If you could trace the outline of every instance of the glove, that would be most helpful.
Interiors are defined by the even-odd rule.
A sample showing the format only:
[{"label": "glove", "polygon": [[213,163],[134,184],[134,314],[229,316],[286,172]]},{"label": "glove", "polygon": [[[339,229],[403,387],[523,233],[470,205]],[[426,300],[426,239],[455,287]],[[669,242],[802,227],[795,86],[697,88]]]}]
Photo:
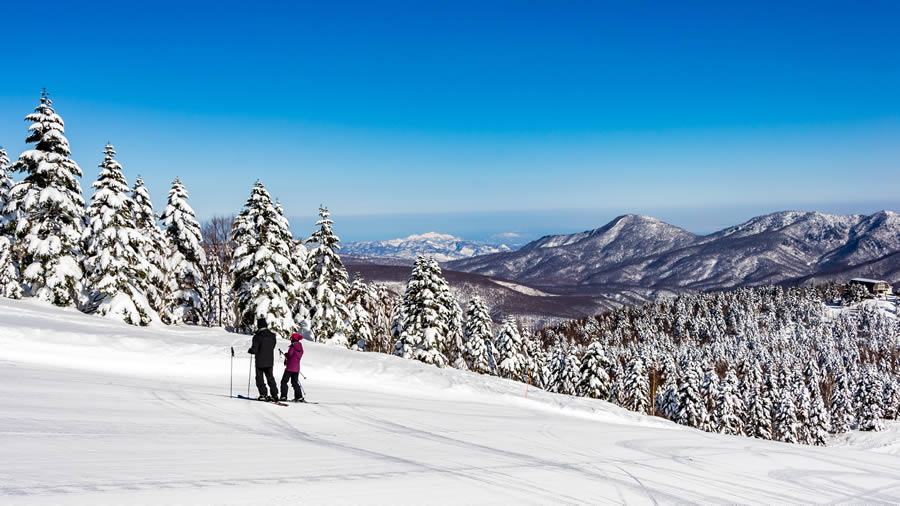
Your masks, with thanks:
[{"label": "glove", "polygon": [[248,348],[248,351],[246,351],[250,354],[253,354],[252,349],[253,348]]}]

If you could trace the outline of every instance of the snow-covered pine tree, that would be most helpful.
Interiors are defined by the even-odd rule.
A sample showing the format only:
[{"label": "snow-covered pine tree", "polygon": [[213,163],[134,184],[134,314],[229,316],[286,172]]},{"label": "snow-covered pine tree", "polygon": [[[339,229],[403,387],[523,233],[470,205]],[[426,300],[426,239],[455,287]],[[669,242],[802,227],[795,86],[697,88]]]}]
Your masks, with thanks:
[{"label": "snow-covered pine tree", "polygon": [[197,280],[206,258],[202,245],[202,238],[200,226],[195,217],[195,213],[187,202],[189,195],[179,178],[175,178],[168,194],[168,203],[160,218],[165,227],[165,235],[170,246],[167,271],[171,273],[167,285],[163,311],[160,315],[165,323],[199,323],[200,318],[196,311],[202,294],[197,292],[202,289]]},{"label": "snow-covered pine tree", "polygon": [[636,412],[643,413],[647,413],[649,408],[649,381],[643,359],[636,352],[629,362],[626,368],[626,374],[624,388],[624,402],[623,407]]},{"label": "snow-covered pine tree", "polygon": [[530,375],[526,373],[526,383],[538,388],[545,389],[549,382],[550,372],[547,363],[547,356],[542,347],[541,341],[540,337],[532,334],[526,330],[523,336],[523,343],[525,350],[527,367],[526,371],[530,371]]},{"label": "snow-covered pine tree", "polygon": [[447,367],[446,344],[443,337],[447,335],[447,324],[441,313],[442,308],[437,298],[437,288],[432,285],[433,280],[428,260],[420,255],[416,261],[405,290],[400,307],[397,309],[395,322],[392,326],[392,333],[396,340],[393,351],[394,355],[417,360],[440,367]]},{"label": "snow-covered pine tree", "polygon": [[683,372],[678,391],[678,402],[679,410],[675,421],[680,424],[692,427],[700,428],[705,423],[708,418],[704,401],[700,392],[701,373],[697,362],[693,360],[687,360],[682,362],[681,368]]},{"label": "snow-covered pine tree", "polygon": [[791,388],[788,386],[781,390],[780,398],[775,411],[774,422],[774,427],[775,439],[783,442],[794,443],[798,442],[797,436],[798,424],[796,414],[796,408]]},{"label": "snow-covered pine tree", "polygon": [[317,340],[330,343],[338,346],[349,347],[345,322],[349,316],[346,300],[349,289],[349,276],[337,252],[340,248],[340,238],[334,234],[328,209],[324,206],[319,208],[319,219],[316,224],[318,228],[306,242],[316,244],[315,248],[309,253],[308,260],[310,267],[308,282],[308,287],[313,303],[310,309],[310,317],[313,331]]},{"label": "snow-covered pine tree", "polygon": [[373,346],[372,351],[384,353],[389,353],[392,348],[391,327],[392,311],[398,298],[383,284],[376,284],[374,290],[375,305],[371,313],[373,326]]},{"label": "snow-covered pine tree", "polygon": [[810,412],[812,408],[812,401],[810,392],[802,377],[797,373],[796,368],[792,378],[792,387],[797,418],[797,442],[801,444],[812,444],[812,439],[810,423]]},{"label": "snow-covered pine tree", "polygon": [[832,431],[837,434],[850,431],[855,421],[855,411],[852,397],[851,397],[847,371],[842,367],[836,371],[830,402],[830,415],[832,423]]},{"label": "snow-covered pine tree", "polygon": [[4,297],[14,299],[18,299],[22,297],[23,293],[20,281],[18,267],[14,261],[12,241],[10,237],[0,235],[0,297]]},{"label": "snow-covered pine tree", "polygon": [[862,371],[862,378],[858,385],[854,400],[854,402],[857,407],[857,426],[859,430],[868,431],[881,431],[884,427],[881,419],[883,414],[883,387],[881,379],[875,366],[868,363]]},{"label": "snow-covered pine tree", "polygon": [[483,374],[496,374],[493,359],[492,321],[487,307],[483,300],[480,296],[476,295],[470,301],[466,310],[463,333],[465,344],[464,354],[469,370]]},{"label": "snow-covered pine tree", "polygon": [[291,290],[297,274],[291,259],[292,239],[284,233],[283,219],[279,214],[262,182],[257,180],[242,211],[235,220],[232,235],[235,245],[233,266],[234,280],[233,288],[240,314],[240,326],[244,329],[254,329],[258,319],[265,319],[269,328],[277,335],[287,338],[299,328],[293,318],[292,307],[293,303]]},{"label": "snow-covered pine tree", "polygon": [[10,228],[16,239],[16,248],[21,251],[20,269],[27,294],[60,306],[71,306],[79,302],[82,274],[80,266],[81,254],[80,242],[82,233],[85,205],[79,180],[82,175],[80,167],[69,158],[70,148],[64,133],[64,122],[51,106],[52,102],[44,90],[35,112],[25,117],[26,121],[31,121],[30,133],[25,142],[35,144],[34,149],[24,151],[10,169],[27,175],[24,179],[15,184],[9,194],[6,210]]},{"label": "snow-covered pine tree", "polygon": [[597,399],[608,400],[611,383],[609,373],[610,363],[602,344],[598,341],[592,341],[582,359],[579,374],[579,380],[577,388],[577,395]]},{"label": "snow-covered pine tree", "polygon": [[700,391],[707,409],[707,412],[711,414],[714,410],[717,402],[719,384],[720,382],[718,375],[713,367],[708,367],[701,382]]},{"label": "snow-covered pine tree", "polygon": [[7,152],[0,146],[0,236],[5,235],[6,223],[6,214],[5,210],[13,184],[13,180],[10,173],[9,164],[9,160]]},{"label": "snow-covered pine tree", "polygon": [[496,357],[498,374],[502,377],[525,382],[528,376],[527,365],[527,358],[525,354],[523,342],[514,316],[510,315],[505,318],[497,335],[495,347],[497,351]]},{"label": "snow-covered pine tree", "polygon": [[361,276],[358,272],[353,280],[349,292],[348,299],[348,303],[350,307],[350,313],[347,324],[350,338],[353,342],[351,349],[363,351],[373,351],[373,340],[372,323],[370,314],[367,309],[374,305],[373,298],[369,287],[363,280]]},{"label": "snow-covered pine tree", "polygon": [[121,166],[115,158],[116,154],[114,147],[108,143],[104,150],[104,160],[99,166],[101,170],[93,186],[95,190],[87,211],[88,224],[84,231],[84,271],[87,282],[85,290],[89,295],[86,310],[100,315],[119,319],[133,325],[148,325],[156,316],[146,296],[149,265],[144,255],[146,238],[136,227],[129,195],[129,189]]},{"label": "snow-covered pine tree", "polygon": [[733,370],[729,368],[724,379],[719,385],[717,401],[713,419],[718,432],[733,435],[740,435],[743,431],[743,421],[741,417],[743,410],[743,402],[737,390],[738,384],[738,380],[736,375]]},{"label": "snow-covered pine tree", "polygon": [[[761,382],[750,398],[750,402],[746,419],[745,431],[748,436],[757,438],[770,440],[774,438],[773,426],[774,396],[776,392],[774,377],[770,369],[764,374],[760,373]],[[761,364],[757,360],[753,367],[761,369]]]},{"label": "snow-covered pine tree", "polygon": [[883,418],[893,420],[900,418],[900,383],[890,378],[887,378],[884,383],[883,402],[884,409]]},{"label": "snow-covered pine tree", "polygon": [[146,295],[152,309],[159,314],[163,308],[163,293],[166,283],[169,248],[166,238],[157,224],[157,216],[154,212],[148,190],[142,178],[138,177],[132,189],[130,202],[136,230],[143,236],[142,249],[142,255],[147,261]]},{"label": "snow-covered pine tree", "polygon": [[679,412],[678,397],[678,385],[674,374],[668,374],[664,380],[663,386],[658,392],[657,396],[656,409],[659,415],[670,420],[676,420]]},{"label": "snow-covered pine tree", "polygon": [[823,398],[820,391],[817,386],[811,390],[811,404],[809,418],[809,444],[823,446],[826,444],[827,436],[830,430],[830,418],[828,412],[825,407]]},{"label": "snow-covered pine tree", "polygon": [[428,271],[431,278],[430,284],[434,287],[440,315],[446,326],[446,333],[443,337],[446,354],[450,364],[456,369],[468,369],[464,356],[464,352],[462,316],[462,311],[441,271],[438,262],[431,256],[428,260]]},{"label": "snow-covered pine tree", "polygon": [[609,402],[622,406],[623,403],[624,395],[625,371],[624,366],[619,358],[614,358],[614,372],[612,384],[610,391],[610,395]]},{"label": "snow-covered pine tree", "polygon": [[[297,292],[295,296],[295,305],[293,309],[294,320],[302,326],[312,328],[312,323],[310,319],[311,312],[314,305],[314,300],[310,291],[310,276],[309,251],[303,243],[303,239],[295,239],[293,243],[291,251],[291,258],[298,277],[298,282],[296,286]],[[303,335],[305,339],[316,340],[314,335],[308,336]]]}]

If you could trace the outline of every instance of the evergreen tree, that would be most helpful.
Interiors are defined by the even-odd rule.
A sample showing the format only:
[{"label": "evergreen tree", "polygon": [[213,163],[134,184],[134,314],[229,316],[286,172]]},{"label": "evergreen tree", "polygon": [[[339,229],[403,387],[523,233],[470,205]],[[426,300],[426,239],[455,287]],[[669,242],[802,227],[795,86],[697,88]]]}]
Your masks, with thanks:
[{"label": "evergreen tree", "polygon": [[297,272],[291,258],[292,239],[286,221],[277,211],[268,192],[262,183],[257,180],[239,216],[235,220],[232,235],[236,244],[232,269],[234,273],[234,290],[240,314],[240,327],[248,330],[254,328],[258,319],[265,319],[270,330],[283,337],[287,337],[298,329],[292,310],[293,303],[292,290],[297,277]]},{"label": "evergreen tree", "polygon": [[133,325],[147,325],[152,321],[154,312],[146,296],[149,265],[144,255],[146,238],[137,230],[132,212],[133,206],[128,195],[129,189],[120,164],[115,159],[116,153],[112,145],[107,144],[104,151],[105,159],[100,165],[100,172],[93,186],[95,190],[87,210],[88,224],[84,232],[85,253],[84,268],[90,297],[87,309],[99,315],[115,317]]},{"label": "evergreen tree", "polygon": [[320,206],[319,219],[316,224],[318,228],[306,242],[318,245],[309,254],[308,261],[310,266],[308,286],[313,305],[310,309],[312,328],[317,340],[331,343],[339,346],[348,347],[346,321],[349,317],[349,311],[346,305],[346,300],[349,289],[348,281],[349,276],[337,252],[340,248],[340,238],[334,234],[328,209]]},{"label": "evergreen tree", "polygon": [[180,180],[176,178],[168,195],[168,203],[160,218],[165,226],[165,232],[170,248],[167,270],[170,274],[166,290],[166,298],[161,316],[166,323],[200,323],[199,307],[202,287],[198,281],[203,267],[206,262],[206,256],[201,244],[202,240],[200,225],[196,220],[194,211],[187,202],[189,194]]},{"label": "evergreen tree", "polygon": [[40,105],[24,119],[32,122],[26,142],[35,144],[35,148],[22,153],[10,169],[26,174],[25,179],[12,186],[6,208],[11,230],[17,240],[16,246],[21,252],[21,272],[28,296],[34,296],[60,306],[72,306],[78,302],[82,275],[80,243],[84,216],[84,203],[79,178],[83,175],[80,167],[71,159],[69,145],[64,133],[64,122],[51,107],[52,103],[46,92],[42,92]]},{"label": "evergreen tree", "polygon": [[775,411],[774,422],[774,430],[776,439],[783,442],[794,443],[798,442],[797,436],[798,424],[793,396],[790,388],[782,388],[781,395]]},{"label": "evergreen tree", "polygon": [[514,317],[510,315],[505,318],[498,333],[495,346],[498,354],[495,358],[498,362],[497,364],[498,374],[502,377],[524,382],[528,376],[529,372],[527,369],[527,360],[522,339],[517,327],[517,323]]},{"label": "evergreen tree", "polygon": [[689,361],[682,364],[683,376],[678,391],[678,402],[679,410],[675,421],[680,424],[692,427],[700,428],[706,421],[708,417],[703,399],[700,392],[700,371],[695,362]]},{"label": "evergreen tree", "polygon": [[811,389],[811,404],[809,417],[809,444],[821,446],[825,446],[827,436],[830,429],[830,418],[828,412],[825,407],[823,398],[818,386]]},{"label": "evergreen tree", "polygon": [[10,174],[9,163],[10,161],[6,151],[0,146],[0,236],[5,235],[6,221],[6,207],[14,183]]},{"label": "evergreen tree", "polygon": [[169,246],[165,236],[157,223],[157,216],[154,212],[148,189],[146,187],[142,178],[138,177],[132,189],[130,202],[136,230],[143,236],[141,256],[147,261],[146,293],[145,293],[151,307],[158,315],[163,309],[164,292],[167,276]]},{"label": "evergreen tree", "polygon": [[884,418],[894,420],[900,418],[900,383],[889,378],[884,383],[884,388],[883,401],[884,411],[883,416]]},{"label": "evergreen tree", "polygon": [[670,420],[676,421],[679,412],[678,397],[678,386],[674,372],[667,375],[664,381],[663,386],[659,391],[656,406],[659,415]]},{"label": "evergreen tree", "polygon": [[883,424],[881,420],[883,412],[882,402],[883,386],[877,370],[874,366],[870,364],[865,367],[862,372],[863,376],[858,385],[854,401],[857,408],[857,425],[859,430],[868,431],[879,431],[883,429]]},{"label": "evergreen tree", "polygon": [[700,390],[708,413],[712,413],[715,408],[718,395],[719,379],[717,374],[713,367],[709,367],[706,371],[701,382],[701,388]]},{"label": "evergreen tree", "polygon": [[446,333],[441,336],[449,363],[456,369],[467,369],[464,356],[462,312],[436,260],[432,256],[428,261],[428,272],[431,279],[430,283],[435,293],[441,320],[445,323]]},{"label": "evergreen tree", "polygon": [[830,414],[832,422],[832,428],[833,432],[838,434],[848,432],[854,423],[855,411],[852,398],[850,394],[850,389],[847,372],[842,368],[837,371],[832,389]]},{"label": "evergreen tree", "polygon": [[348,303],[350,307],[350,314],[348,320],[348,326],[351,340],[354,341],[350,348],[363,351],[373,351],[374,347],[371,316],[367,308],[373,307],[374,303],[372,295],[368,286],[363,280],[361,276],[357,273],[351,285],[348,298]]},{"label": "evergreen tree", "polygon": [[18,269],[13,257],[13,248],[11,239],[0,234],[0,296],[13,299],[18,299],[23,296]]},{"label": "evergreen tree", "polygon": [[732,369],[728,369],[725,378],[721,383],[718,390],[718,395],[714,415],[714,421],[717,431],[725,434],[738,435],[742,434],[743,430],[743,421],[740,416],[743,411],[743,402],[737,391],[738,381],[737,377]]},{"label": "evergreen tree", "polygon": [[[310,289],[311,283],[310,252],[303,243],[303,239],[295,239],[291,251],[291,258],[298,278],[296,288],[295,304],[293,309],[294,319],[298,324],[312,328],[311,318],[312,310],[315,305]],[[304,335],[304,339],[316,340],[314,336],[308,336]]]},{"label": "evergreen tree", "polygon": [[602,345],[599,341],[593,341],[588,347],[586,353],[582,359],[577,390],[577,395],[591,398],[608,400],[611,380],[608,371],[610,368],[610,364]]},{"label": "evergreen tree", "polygon": [[487,307],[482,298],[476,295],[470,301],[466,310],[463,333],[465,344],[464,354],[469,370],[483,374],[496,374],[495,365],[493,359],[494,355],[492,333],[492,321]]},{"label": "evergreen tree", "polygon": [[649,381],[643,360],[638,354],[635,354],[630,361],[626,369],[626,375],[624,387],[624,402],[623,407],[641,413],[647,413],[649,408]]},{"label": "evergreen tree", "polygon": [[420,255],[417,259],[407,284],[397,316],[397,322],[393,325],[392,332],[396,339],[393,354],[401,357],[418,360],[441,367],[447,366],[446,345],[444,339],[447,334],[447,322],[442,316],[442,308],[437,296],[437,289],[434,285],[428,260]]}]

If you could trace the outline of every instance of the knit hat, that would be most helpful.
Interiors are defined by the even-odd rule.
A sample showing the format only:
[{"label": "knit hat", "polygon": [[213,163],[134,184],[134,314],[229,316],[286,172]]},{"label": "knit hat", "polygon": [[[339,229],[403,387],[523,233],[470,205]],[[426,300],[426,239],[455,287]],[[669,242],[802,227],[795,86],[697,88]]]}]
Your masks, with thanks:
[{"label": "knit hat", "polygon": [[298,341],[303,339],[303,336],[298,333],[293,333],[291,336],[291,341]]}]

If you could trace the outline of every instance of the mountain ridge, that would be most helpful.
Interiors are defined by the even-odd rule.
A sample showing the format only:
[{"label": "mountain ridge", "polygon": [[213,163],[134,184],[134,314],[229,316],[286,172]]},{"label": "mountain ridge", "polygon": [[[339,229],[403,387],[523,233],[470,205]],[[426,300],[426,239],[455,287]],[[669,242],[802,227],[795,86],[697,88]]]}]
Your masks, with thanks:
[{"label": "mountain ridge", "polygon": [[839,276],[840,272],[887,259],[888,266],[880,266],[888,275],[894,272],[892,255],[900,250],[900,214],[885,210],[869,215],[844,215],[802,211],[782,211],[752,218],[743,223],[706,235],[696,235],[651,217],[638,215],[622,215],[599,228],[574,234],[545,236],[525,245],[517,251],[493,254],[446,262],[448,268],[542,286],[611,284],[682,291],[730,288],[736,286],[783,282],[788,280],[813,277],[826,271]]}]

